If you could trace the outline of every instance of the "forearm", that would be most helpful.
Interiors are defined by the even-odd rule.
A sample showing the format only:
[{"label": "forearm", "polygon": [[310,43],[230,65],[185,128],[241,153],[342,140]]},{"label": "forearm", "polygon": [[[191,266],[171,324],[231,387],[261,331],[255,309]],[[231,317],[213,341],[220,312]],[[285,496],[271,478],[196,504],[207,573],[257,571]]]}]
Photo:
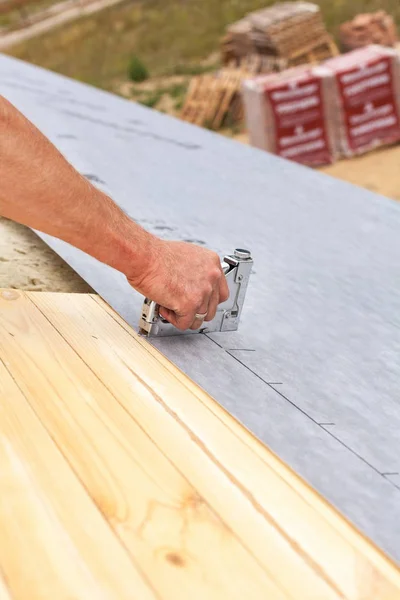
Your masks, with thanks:
[{"label": "forearm", "polygon": [[154,238],[125,215],[112,200],[93,186],[72,167],[48,140],[7,101],[0,96],[0,214],[28,226],[66,241],[129,276],[133,269],[146,271],[146,266],[153,258]]}]

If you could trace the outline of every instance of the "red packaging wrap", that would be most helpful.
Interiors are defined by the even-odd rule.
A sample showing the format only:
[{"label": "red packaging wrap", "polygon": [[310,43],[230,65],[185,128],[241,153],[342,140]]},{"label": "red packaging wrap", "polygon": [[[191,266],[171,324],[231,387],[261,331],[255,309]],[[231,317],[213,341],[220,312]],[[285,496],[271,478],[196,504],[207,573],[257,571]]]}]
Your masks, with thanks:
[{"label": "red packaging wrap", "polygon": [[339,130],[341,153],[348,157],[356,154],[360,154],[382,145],[394,143],[400,140],[400,55],[392,49],[388,49],[378,46],[370,46],[330,60],[324,64],[324,68],[330,71],[334,77],[337,90],[336,98],[337,110],[336,125]]},{"label": "red packaging wrap", "polygon": [[311,166],[331,163],[341,156],[348,157],[363,153],[380,146],[400,141],[400,54],[392,49],[373,45],[332,59],[317,67],[305,66],[245,81],[243,87],[243,93],[250,144],[289,159]]},{"label": "red packaging wrap", "polygon": [[335,160],[338,149],[330,111],[329,95],[332,94],[332,78],[329,73],[315,73],[313,69],[303,66],[277,74],[269,75],[245,82],[244,87],[244,98],[248,128],[252,144],[288,159],[310,166],[329,164]]}]

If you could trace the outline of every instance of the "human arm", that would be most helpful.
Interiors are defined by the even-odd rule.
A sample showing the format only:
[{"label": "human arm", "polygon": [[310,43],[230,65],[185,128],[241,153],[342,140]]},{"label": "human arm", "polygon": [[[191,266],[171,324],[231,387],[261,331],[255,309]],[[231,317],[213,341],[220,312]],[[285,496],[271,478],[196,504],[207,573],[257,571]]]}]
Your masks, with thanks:
[{"label": "human arm", "polygon": [[8,218],[63,240],[123,273],[134,288],[161,305],[161,314],[176,326],[182,329],[199,327],[202,323],[195,319],[195,314],[208,312],[207,321],[212,319],[219,303],[227,299],[228,290],[218,256],[210,251],[188,243],[163,241],[146,231],[126,215],[111,198],[96,188],[75,170],[45,136],[4,98],[0,96],[0,214]]}]

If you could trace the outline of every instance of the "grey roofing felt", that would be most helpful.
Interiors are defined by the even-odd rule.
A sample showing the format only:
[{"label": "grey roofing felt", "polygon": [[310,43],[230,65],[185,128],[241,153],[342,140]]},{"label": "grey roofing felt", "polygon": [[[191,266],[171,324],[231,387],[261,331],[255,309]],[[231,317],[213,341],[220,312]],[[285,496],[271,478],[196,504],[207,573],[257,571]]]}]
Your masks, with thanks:
[{"label": "grey roofing felt", "polygon": [[[257,435],[391,556],[400,562],[400,207],[395,202],[158,113],[125,100],[5,56],[0,56],[0,91],[45,133],[79,171],[108,193],[136,220],[163,238],[195,240],[223,254],[238,246],[252,249],[255,265],[239,332],[156,340],[155,345]],[[123,276],[62,242],[42,234],[43,239],[130,323],[136,327],[143,298],[130,289]]]}]

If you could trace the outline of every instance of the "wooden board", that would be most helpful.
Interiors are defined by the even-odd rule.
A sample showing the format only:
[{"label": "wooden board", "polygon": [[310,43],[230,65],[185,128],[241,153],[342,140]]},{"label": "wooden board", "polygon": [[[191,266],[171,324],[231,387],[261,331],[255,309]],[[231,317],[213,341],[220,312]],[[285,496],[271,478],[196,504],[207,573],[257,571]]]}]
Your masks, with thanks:
[{"label": "wooden board", "polygon": [[137,334],[97,296],[4,291],[0,293],[0,448],[1,479],[0,502],[0,598],[20,600],[66,598],[210,599],[337,600],[393,600],[400,595],[400,574],[396,567],[284,464],[188,378]]}]

